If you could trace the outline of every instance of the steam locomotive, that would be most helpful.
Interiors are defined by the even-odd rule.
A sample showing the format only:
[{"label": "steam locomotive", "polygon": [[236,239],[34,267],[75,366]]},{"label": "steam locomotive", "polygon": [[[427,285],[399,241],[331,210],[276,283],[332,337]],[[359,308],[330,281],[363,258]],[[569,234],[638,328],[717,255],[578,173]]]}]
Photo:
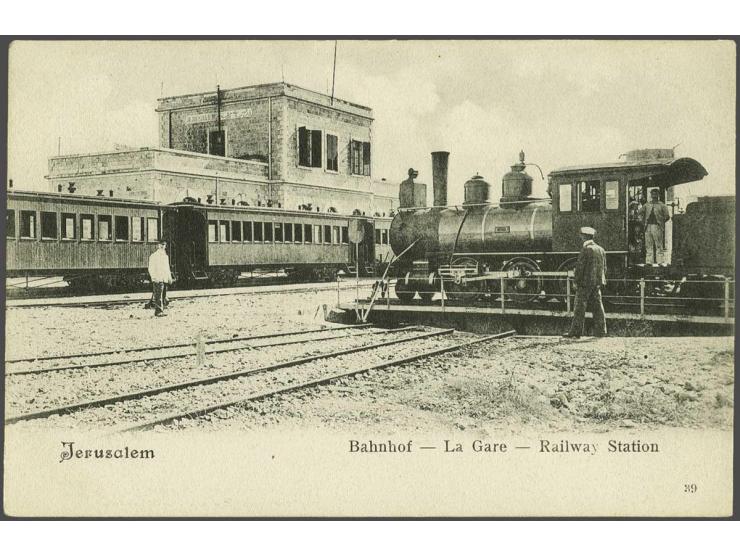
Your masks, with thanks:
[{"label": "steam locomotive", "polygon": [[340,271],[364,274],[372,273],[377,262],[390,255],[388,236],[391,217],[367,217],[250,206],[203,205],[192,199],[166,205],[147,201],[90,196],[16,191],[7,193],[6,232],[6,277],[61,276],[76,291],[129,290],[139,288],[147,279],[147,263],[160,238],[167,240],[171,266],[179,285],[227,286],[235,283],[242,271],[284,269],[291,278],[302,280],[329,280]]},{"label": "steam locomotive", "polygon": [[[426,207],[426,191],[422,184],[414,184],[412,178],[400,184],[401,209],[390,225],[391,249],[399,258],[395,264],[397,272],[396,294],[401,301],[408,302],[417,294],[427,303],[443,288],[447,299],[507,299],[519,302],[565,300],[569,290],[567,274],[574,269],[581,244],[579,229],[587,225],[597,230],[597,242],[606,250],[608,274],[607,298],[634,296],[640,278],[648,278],[661,296],[705,297],[717,295],[726,277],[734,277],[734,236],[735,196],[702,197],[687,206],[683,214],[674,214],[672,221],[672,264],[646,264],[637,206],[641,198],[647,198],[648,190],[659,189],[661,201],[672,186],[703,179],[708,173],[698,161],[690,158],[675,158],[672,149],[645,149],[628,152],[620,162],[560,168],[548,174],[548,198],[532,197],[532,178],[527,172],[524,152],[502,179],[502,196],[497,206],[490,201],[490,184],[477,174],[464,184],[464,201],[461,206],[447,206],[447,152],[432,152],[434,204]],[[701,279],[701,287],[692,287],[690,279]]]}]

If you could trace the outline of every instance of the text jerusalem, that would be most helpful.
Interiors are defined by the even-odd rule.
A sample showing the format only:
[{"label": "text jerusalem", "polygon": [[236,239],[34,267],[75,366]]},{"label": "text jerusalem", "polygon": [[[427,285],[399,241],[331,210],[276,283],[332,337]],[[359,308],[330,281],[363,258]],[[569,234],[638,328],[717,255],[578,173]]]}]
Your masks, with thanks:
[{"label": "text jerusalem", "polygon": [[[575,454],[593,455],[602,451],[602,444],[591,442],[573,441],[565,439],[551,440],[540,438],[535,446],[521,446],[499,441],[474,440],[470,442],[462,442],[446,439],[437,445],[415,445],[413,440],[403,441],[397,441],[349,440],[349,453],[398,453],[407,454],[424,450],[436,450],[443,453],[462,453],[466,452],[481,453],[508,453],[514,450],[533,450],[538,453],[547,454]],[[660,445],[655,442],[646,442],[638,439],[625,441],[621,440],[611,439],[606,442],[606,453],[660,453]]]},{"label": "text jerusalem", "polygon": [[104,460],[123,459],[155,459],[155,452],[151,449],[132,449],[127,446],[120,448],[76,448],[74,442],[62,442],[62,450],[59,463],[75,459],[79,460],[98,459]]}]

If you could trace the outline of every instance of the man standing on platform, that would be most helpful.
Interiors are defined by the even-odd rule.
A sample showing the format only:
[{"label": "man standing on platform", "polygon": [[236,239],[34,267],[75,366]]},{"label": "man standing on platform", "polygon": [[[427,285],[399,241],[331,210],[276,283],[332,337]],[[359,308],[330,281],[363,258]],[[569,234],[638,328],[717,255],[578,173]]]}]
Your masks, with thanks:
[{"label": "man standing on platform", "polygon": [[591,301],[594,320],[594,336],[606,336],[607,332],[606,325],[606,319],[602,301],[601,289],[606,285],[606,258],[604,249],[595,243],[594,238],[596,231],[590,227],[582,227],[580,232],[583,243],[576,265],[574,279],[576,290],[573,320],[569,331],[564,337],[579,338],[583,333],[586,307]]},{"label": "man standing on platform", "polygon": [[166,241],[160,240],[156,251],[149,256],[148,269],[152,285],[153,293],[153,304],[156,317],[161,317],[167,315],[163,312],[164,308],[164,299],[165,285],[173,283],[173,279],[170,270],[169,258],[165,250],[167,245]]},{"label": "man standing on platform", "polygon": [[667,206],[659,200],[659,189],[652,189],[650,193],[651,197],[650,202],[641,206],[639,210],[639,218],[643,226],[645,237],[646,263],[664,263],[665,260],[664,255],[665,224],[670,218],[670,212]]}]

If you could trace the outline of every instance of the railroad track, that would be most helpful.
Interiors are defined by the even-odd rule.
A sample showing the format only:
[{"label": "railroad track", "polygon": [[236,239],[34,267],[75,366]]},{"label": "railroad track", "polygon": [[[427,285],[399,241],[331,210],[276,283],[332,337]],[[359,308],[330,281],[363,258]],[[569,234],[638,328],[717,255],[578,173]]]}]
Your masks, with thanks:
[{"label": "railroad track", "polygon": [[[53,298],[38,300],[28,303],[28,299],[6,300],[6,308],[21,309],[45,307],[59,307],[63,308],[76,307],[113,307],[146,303],[150,298],[141,294],[138,298],[98,300],[84,300],[65,302],[56,302]],[[243,295],[258,295],[265,294],[334,291],[338,290],[335,282],[330,285],[289,288],[285,289],[277,288],[271,289],[247,291],[243,290],[222,292],[218,291],[208,292],[189,295],[188,294],[178,295],[186,291],[171,291],[170,295],[170,301],[215,297]],[[357,286],[346,281],[344,286],[339,286],[340,290],[354,290]],[[361,286],[367,286],[368,284],[361,283]]]},{"label": "railroad track", "polygon": [[[59,371],[101,367],[189,357],[197,354],[197,345],[194,351],[188,350],[198,343],[190,342],[164,345],[64,355],[43,356],[36,358],[22,358],[6,360],[6,376],[38,374]],[[320,342],[344,337],[352,330],[370,327],[370,324],[360,324],[271,334],[224,338],[204,341],[204,347],[210,345],[243,344],[239,346],[206,350],[205,355],[251,349],[297,344],[307,342]],[[51,367],[14,370],[12,364],[29,363],[55,360],[75,362]],[[151,352],[153,353],[134,358],[100,361],[79,361],[103,356],[136,353]],[[251,344],[255,341],[309,335],[313,337],[267,344]],[[154,352],[175,350],[175,353],[158,354]],[[339,335],[322,336],[337,331],[344,331]],[[380,330],[364,334],[381,334],[386,330]],[[408,330],[414,327],[406,327],[396,330]]]},{"label": "railroad track", "polygon": [[[380,369],[460,349],[489,340],[513,335],[514,331],[463,342],[442,342],[445,346],[439,347],[440,337],[450,337],[455,330],[445,329],[411,336],[401,335],[386,341],[325,353],[313,354],[269,365],[234,371],[217,375],[86,400],[7,417],[6,425],[46,418],[64,419],[65,415],[75,414],[76,421],[99,425],[106,424],[117,426],[129,421],[120,431],[146,429],[175,421],[181,417],[198,416],[233,405],[257,400],[301,389],[306,389],[376,369]],[[387,348],[395,345],[393,353],[396,357],[389,358]],[[357,355],[363,358],[357,366]],[[182,409],[184,400],[188,408]]]}]

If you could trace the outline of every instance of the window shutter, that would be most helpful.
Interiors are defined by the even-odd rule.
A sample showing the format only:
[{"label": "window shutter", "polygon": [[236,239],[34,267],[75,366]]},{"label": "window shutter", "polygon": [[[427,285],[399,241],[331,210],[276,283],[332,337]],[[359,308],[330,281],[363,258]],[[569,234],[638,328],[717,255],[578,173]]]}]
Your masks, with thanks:
[{"label": "window shutter", "polygon": [[370,176],[371,161],[370,144],[369,142],[365,142],[362,144],[363,150],[363,175]]},{"label": "window shutter", "polygon": [[311,162],[310,166],[315,167],[322,167],[322,130],[311,130]]},{"label": "window shutter", "polygon": [[309,130],[305,127],[300,127],[298,130],[298,161],[300,166],[311,166],[310,155],[310,135]]}]

